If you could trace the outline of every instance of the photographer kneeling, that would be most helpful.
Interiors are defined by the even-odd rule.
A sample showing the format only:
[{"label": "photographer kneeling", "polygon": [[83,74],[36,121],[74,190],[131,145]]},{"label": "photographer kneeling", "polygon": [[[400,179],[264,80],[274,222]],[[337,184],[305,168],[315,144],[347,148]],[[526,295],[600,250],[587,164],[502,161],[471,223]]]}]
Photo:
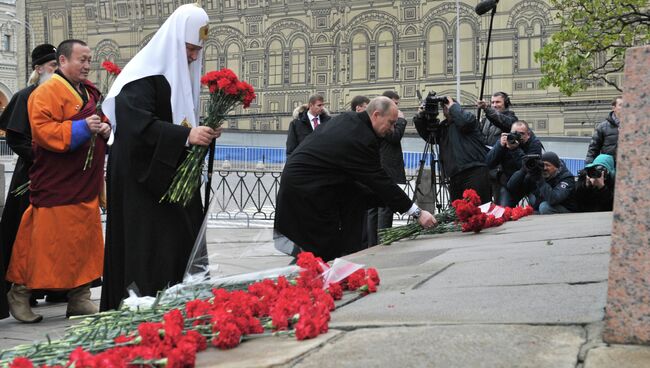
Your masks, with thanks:
[{"label": "photographer kneeling", "polygon": [[575,196],[579,212],[587,212],[612,211],[613,207],[615,174],[615,166],[613,156],[606,154],[599,154],[592,163],[586,165],[584,170],[580,171],[576,185]]},{"label": "photographer kneeling", "polygon": [[539,214],[549,214],[574,212],[576,208],[574,197],[575,180],[573,175],[554,152],[547,152],[541,155],[524,156],[522,168],[513,174],[507,184],[508,191],[519,196],[529,195],[529,202]]},{"label": "photographer kneeling", "polygon": [[[462,198],[463,191],[467,189],[474,189],[485,203],[491,200],[491,191],[487,166],[485,162],[485,151],[475,115],[462,109],[460,105],[450,97],[436,96],[431,92],[425,101],[424,110],[420,111],[414,118],[414,124],[420,136],[427,142],[439,144],[439,155],[441,170],[445,177],[450,178],[449,187],[450,201]],[[437,119],[438,111],[438,104],[442,105],[444,115],[446,119],[441,122]]]},{"label": "photographer kneeling", "polygon": [[512,193],[505,187],[511,176],[522,167],[522,161],[524,156],[533,154],[542,155],[542,143],[534,134],[530,129],[528,123],[522,120],[512,124],[510,133],[502,133],[500,139],[488,153],[486,158],[486,162],[489,169],[498,169],[496,178],[500,191],[496,205],[511,207],[516,206],[523,196]]}]

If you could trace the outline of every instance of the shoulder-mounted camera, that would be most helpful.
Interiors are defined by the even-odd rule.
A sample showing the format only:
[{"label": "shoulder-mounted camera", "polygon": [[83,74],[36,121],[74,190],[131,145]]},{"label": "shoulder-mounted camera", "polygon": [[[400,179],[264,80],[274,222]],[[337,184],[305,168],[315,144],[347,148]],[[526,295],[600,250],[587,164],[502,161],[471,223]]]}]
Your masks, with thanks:
[{"label": "shoulder-mounted camera", "polygon": [[422,100],[422,97],[419,91],[417,91],[417,95],[421,103],[421,110],[420,114],[427,122],[427,128],[430,130],[435,129],[441,126],[440,121],[438,118],[439,110],[440,108],[445,106],[449,103],[447,96],[437,96],[435,91],[430,91],[424,100]]}]

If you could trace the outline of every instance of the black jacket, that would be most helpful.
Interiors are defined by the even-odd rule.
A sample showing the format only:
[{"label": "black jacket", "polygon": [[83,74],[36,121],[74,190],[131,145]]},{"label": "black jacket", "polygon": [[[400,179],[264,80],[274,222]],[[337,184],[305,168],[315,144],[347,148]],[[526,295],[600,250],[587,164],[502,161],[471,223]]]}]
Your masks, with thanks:
[{"label": "black jacket", "polygon": [[[286,144],[286,154],[290,155],[305,138],[313,132],[312,126],[307,114],[308,110],[306,105],[302,105],[294,110],[294,120],[292,120],[289,126]],[[330,118],[327,112],[323,111],[319,116],[319,124],[325,124]]]},{"label": "black jacket", "polygon": [[497,142],[491,150],[487,153],[486,160],[489,169],[495,169],[500,167],[500,173],[498,177],[500,181],[505,180],[504,184],[517,171],[521,169],[523,157],[526,155],[537,154],[541,155],[542,151],[542,143],[531,131],[531,135],[529,139],[526,143],[522,144],[516,149],[510,150]]},{"label": "black jacket", "polygon": [[[451,108],[449,112],[451,119],[444,120],[440,123],[440,127],[432,131],[440,147],[440,156],[445,176],[450,178],[467,169],[480,166],[486,166],[485,159],[486,155],[486,151],[482,142],[483,140],[474,114],[463,109],[458,104],[454,104]],[[419,114],[414,119],[415,128],[423,139],[428,140],[430,131],[427,128],[428,122]]]},{"label": "black jacket", "polygon": [[395,125],[392,133],[380,139],[380,153],[381,165],[387,173],[393,180],[396,183],[402,184],[406,183],[406,179],[404,167],[403,153],[401,145],[401,140],[404,134],[407,122],[404,118],[399,118]]},{"label": "black jacket", "polygon": [[518,119],[514,112],[506,109],[502,113],[493,108],[489,107],[485,111],[485,118],[481,119],[480,129],[483,136],[483,144],[492,147],[498,143],[502,132],[510,132],[512,124],[518,120]]},{"label": "black jacket", "polygon": [[535,210],[539,210],[539,205],[543,202],[547,202],[551,205],[562,205],[570,211],[576,211],[577,208],[574,196],[575,180],[574,176],[566,167],[563,161],[557,173],[554,177],[546,180],[540,175],[536,176],[531,175],[523,168],[513,174],[507,184],[507,189],[512,193],[522,196],[532,193],[535,197],[535,201],[531,204]]},{"label": "black jacket", "polygon": [[614,180],[611,176],[607,175],[605,179],[605,186],[600,189],[593,187],[587,187],[586,182],[587,178],[586,173],[583,169],[579,174],[575,190],[575,197],[579,212],[588,212],[613,211],[614,190],[615,192]]},{"label": "black jacket", "polygon": [[358,248],[361,237],[361,223],[348,230],[352,222],[345,220],[349,213],[357,210],[360,220],[368,208],[386,206],[397,212],[404,213],[410,209],[412,202],[404,192],[387,174],[380,164],[379,141],[372,127],[367,113],[348,112],[337,116],[308,136],[288,158],[285,164],[277,196],[274,228],[302,248],[328,260],[340,256],[347,250]]},{"label": "black jacket", "polygon": [[616,155],[619,129],[619,125],[613,117],[613,112],[610,112],[606,120],[596,125],[596,127],[591,140],[585,160],[587,164],[592,162],[600,154],[610,154],[616,161]]}]

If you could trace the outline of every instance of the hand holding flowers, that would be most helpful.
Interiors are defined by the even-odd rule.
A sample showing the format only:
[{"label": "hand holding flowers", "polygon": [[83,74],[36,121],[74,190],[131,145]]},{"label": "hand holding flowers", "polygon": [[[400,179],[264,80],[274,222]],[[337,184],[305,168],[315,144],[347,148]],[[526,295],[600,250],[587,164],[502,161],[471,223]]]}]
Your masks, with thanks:
[{"label": "hand holding flowers", "polygon": [[188,140],[192,147],[188,155],[178,168],[169,188],[160,200],[172,203],[180,203],[184,206],[188,204],[200,184],[200,179],[208,144],[222,133],[220,128],[228,112],[229,112],[241,103],[243,108],[248,108],[256,97],[253,86],[240,80],[232,70],[225,68],[218,71],[213,71],[206,74],[201,78],[201,83],[209,88],[210,96],[207,117],[201,122],[201,126],[192,128]]}]

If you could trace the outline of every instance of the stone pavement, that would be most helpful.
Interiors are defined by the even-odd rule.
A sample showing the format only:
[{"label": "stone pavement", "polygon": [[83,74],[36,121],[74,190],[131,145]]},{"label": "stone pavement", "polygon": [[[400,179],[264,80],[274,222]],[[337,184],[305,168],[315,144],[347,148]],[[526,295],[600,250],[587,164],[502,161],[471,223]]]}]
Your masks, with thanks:
[{"label": "stone pavement", "polygon": [[[345,258],[378,269],[382,281],[378,292],[365,297],[346,301],[331,315],[330,332],[315,339],[299,342],[293,338],[271,337],[248,340],[233,350],[223,351],[211,349],[198,355],[197,367],[352,367],[569,367],[602,368],[650,367],[650,347],[604,344],[601,339],[606,298],[612,213],[592,213],[529,217],[477,234],[454,233],[424,237],[369,249]],[[259,241],[270,236],[270,230],[233,231],[222,229],[208,229],[210,253],[219,255],[219,273],[226,274],[254,271],[286,265],[290,259],[276,252],[269,242]],[[36,309],[47,316],[41,324],[24,326],[11,319],[0,320],[0,349],[43,337],[46,332],[52,337],[60,336],[68,321],[63,318],[65,307],[60,305],[44,305]]]}]

